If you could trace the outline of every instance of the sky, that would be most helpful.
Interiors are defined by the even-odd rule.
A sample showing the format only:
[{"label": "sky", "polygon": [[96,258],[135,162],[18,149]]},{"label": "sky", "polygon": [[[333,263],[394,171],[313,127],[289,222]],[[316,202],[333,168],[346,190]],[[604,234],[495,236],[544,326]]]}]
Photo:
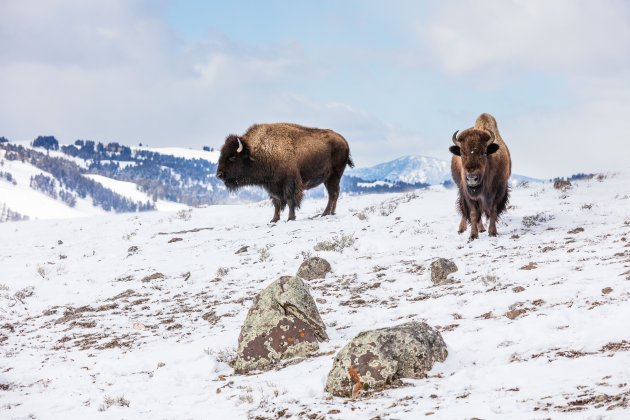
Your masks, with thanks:
[{"label": "sky", "polygon": [[630,110],[630,3],[623,0],[499,0],[385,1],[359,0],[303,2],[290,1],[114,0],[0,0],[0,135],[12,140],[31,140],[40,135],[54,135],[64,144],[80,139],[136,145],[220,148],[228,134],[242,134],[254,123],[285,121],[337,131],[348,140],[356,166],[368,166],[406,155],[425,155],[448,160],[452,132],[473,126],[476,117],[486,111],[495,116],[512,155],[514,173],[543,178],[590,172],[630,169],[622,144]]}]

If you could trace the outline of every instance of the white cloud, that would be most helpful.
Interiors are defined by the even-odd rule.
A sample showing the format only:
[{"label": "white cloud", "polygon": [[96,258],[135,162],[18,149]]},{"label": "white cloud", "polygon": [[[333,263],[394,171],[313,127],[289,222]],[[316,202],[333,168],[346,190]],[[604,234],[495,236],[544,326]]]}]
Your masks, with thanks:
[{"label": "white cloud", "polygon": [[621,64],[627,65],[630,59],[627,53],[630,42],[630,11],[627,2],[616,0],[590,1],[586,0],[501,0],[467,0],[454,2],[440,2],[425,25],[418,27],[418,31],[441,66],[448,72],[456,74],[487,71],[494,72],[497,66],[500,70],[554,72],[581,75],[610,71]]}]

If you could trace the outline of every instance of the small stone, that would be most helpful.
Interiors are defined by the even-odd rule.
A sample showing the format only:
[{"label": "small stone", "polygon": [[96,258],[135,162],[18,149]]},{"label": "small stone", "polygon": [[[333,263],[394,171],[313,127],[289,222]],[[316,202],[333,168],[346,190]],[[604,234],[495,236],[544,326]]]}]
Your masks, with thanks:
[{"label": "small stone", "polygon": [[183,241],[183,239],[179,237],[174,237],[168,241],[168,243],[172,243],[176,242]]},{"label": "small stone", "polygon": [[148,282],[154,280],[161,279],[165,278],[164,274],[160,273],[161,272],[156,272],[141,279],[142,282]]},{"label": "small stone", "polygon": [[326,260],[322,258],[318,257],[313,257],[304,261],[298,269],[297,276],[305,280],[321,279],[325,278],[326,274],[332,271],[330,263]]},{"label": "small stone", "polygon": [[582,227],[575,227],[577,228],[568,231],[567,233],[570,234],[575,234],[579,233],[584,232],[585,229]]},{"label": "small stone", "polygon": [[248,251],[249,247],[245,245],[245,246],[240,247],[235,253],[235,254],[239,254],[244,253]]},{"label": "small stone", "polygon": [[458,269],[454,262],[451,260],[443,258],[439,258],[432,262],[430,267],[431,269],[431,279],[434,285],[439,285],[448,284],[454,282],[447,277],[452,273],[458,271]]},{"label": "small stone", "polygon": [[537,268],[538,267],[536,263],[530,261],[529,263],[519,268],[522,270],[532,270]]},{"label": "small stone", "polygon": [[515,293],[519,293],[524,291],[526,289],[522,286],[517,286],[513,288],[512,287],[512,291]]},{"label": "small stone", "polygon": [[602,294],[608,294],[612,292],[614,290],[610,287],[606,287],[602,289]]},{"label": "small stone", "polygon": [[513,320],[527,312],[527,310],[525,309],[513,309],[515,310],[508,311],[505,315],[508,319]]}]

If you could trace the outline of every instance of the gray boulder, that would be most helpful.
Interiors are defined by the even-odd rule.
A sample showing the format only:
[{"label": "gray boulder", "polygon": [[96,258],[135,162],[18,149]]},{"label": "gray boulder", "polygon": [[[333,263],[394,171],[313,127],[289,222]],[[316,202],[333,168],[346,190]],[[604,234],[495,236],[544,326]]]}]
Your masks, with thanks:
[{"label": "gray boulder", "polygon": [[245,373],[255,370],[267,370],[271,369],[283,360],[307,356],[318,350],[320,342],[328,339],[323,322],[313,299],[307,287],[299,277],[283,276],[266,287],[254,300],[240,333],[234,367],[236,373]]},{"label": "gray boulder", "polygon": [[457,267],[453,261],[443,258],[439,258],[431,263],[431,279],[434,285],[439,285],[448,284],[454,282],[447,277],[452,273],[458,271]]},{"label": "gray boulder", "polygon": [[398,326],[361,332],[344,347],[339,352],[335,358],[332,369],[329,374],[326,385],[326,391],[336,396],[347,397],[355,397],[359,395],[382,390],[386,388],[400,384],[400,378],[412,378],[416,379],[425,378],[427,373],[436,361],[443,362],[448,353],[440,333],[434,330],[425,323],[415,322],[410,322]]},{"label": "gray boulder", "polygon": [[301,279],[310,280],[324,278],[326,274],[332,271],[330,263],[326,260],[322,258],[318,257],[312,257],[304,261],[298,269],[297,276],[303,278]]}]

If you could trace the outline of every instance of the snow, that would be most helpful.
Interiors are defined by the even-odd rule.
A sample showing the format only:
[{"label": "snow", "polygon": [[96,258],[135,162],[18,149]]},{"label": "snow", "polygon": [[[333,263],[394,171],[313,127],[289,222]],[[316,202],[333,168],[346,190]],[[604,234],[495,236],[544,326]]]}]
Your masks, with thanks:
[{"label": "snow", "polygon": [[[326,199],[305,200],[295,222],[266,223],[274,213],[268,201],[245,205],[217,206],[179,211],[113,215],[76,219],[17,222],[0,225],[0,387],[2,418],[247,418],[308,417],[349,419],[380,418],[415,419],[432,413],[431,418],[628,418],[627,408],[613,406],[630,400],[630,334],[626,325],[630,315],[630,172],[572,183],[573,188],[561,192],[545,182],[513,187],[510,207],[498,227],[499,236],[493,239],[482,233],[476,242],[456,233],[459,218],[455,212],[455,190],[437,187],[406,194],[341,196],[335,217],[314,217],[325,207]],[[278,276],[294,273],[308,255],[326,257],[334,270],[326,278],[308,282],[330,336],[317,356],[275,371],[251,375],[234,375],[226,361],[236,346],[240,328],[255,295]],[[437,363],[426,379],[405,381],[405,386],[353,401],[329,396],[322,390],[335,353],[360,331],[399,324],[411,320],[424,321],[440,330],[450,351],[445,363]],[[451,258],[459,268],[451,285],[432,286],[429,265],[437,257]],[[350,235],[355,243],[340,251],[314,252],[316,243]],[[519,308],[525,312],[511,320],[505,314]],[[158,271],[165,278],[145,280]],[[246,253],[234,254],[243,245],[250,246]]]},{"label": "snow", "polygon": [[170,155],[187,159],[204,159],[212,163],[217,163],[220,155],[220,150],[208,151],[184,148],[172,147],[148,148],[150,147],[135,147],[131,149],[138,150],[146,150],[165,155]]},{"label": "snow", "polygon": [[[152,201],[151,197],[147,194],[139,190],[137,184],[132,182],[120,181],[100,175],[92,174],[86,174],[85,176],[99,183],[105,187],[133,201],[144,203],[148,201]],[[171,202],[164,200],[159,200],[155,203],[157,211],[175,211],[187,208],[188,206],[179,203]]]},{"label": "snow", "polygon": [[[73,208],[62,202],[50,197],[43,193],[30,188],[30,178],[35,175],[42,174],[53,178],[52,175],[29,164],[18,161],[12,161],[4,160],[4,164],[0,169],[2,171],[11,173],[16,181],[16,186],[3,179],[0,180],[0,206],[5,204],[8,208],[32,219],[59,219],[81,217],[106,213],[105,211],[92,205],[90,200],[77,198],[77,205]],[[0,158],[4,157],[4,151],[0,151]]]},{"label": "snow", "polygon": [[359,168],[351,169],[346,172],[347,175],[358,177],[368,181],[383,180],[395,182],[400,181],[407,183],[416,183],[439,184],[450,178],[450,163],[434,158],[422,156],[410,156],[403,157],[367,168]]}]

